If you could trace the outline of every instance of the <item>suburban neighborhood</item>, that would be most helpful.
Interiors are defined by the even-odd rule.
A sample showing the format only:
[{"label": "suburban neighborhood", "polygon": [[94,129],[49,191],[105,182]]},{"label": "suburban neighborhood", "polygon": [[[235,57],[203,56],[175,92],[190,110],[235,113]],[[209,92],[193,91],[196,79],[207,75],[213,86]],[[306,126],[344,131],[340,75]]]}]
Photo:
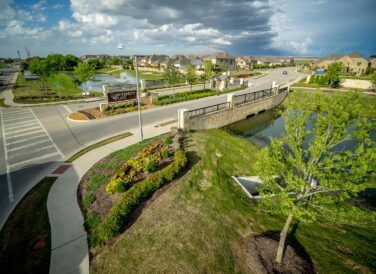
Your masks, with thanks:
[{"label": "suburban neighborhood", "polygon": [[0,3],[0,273],[80,273],[361,273],[376,273],[376,39],[372,23],[376,15],[375,1],[224,1],[161,1],[33,0],[27,1],[13,0]]}]

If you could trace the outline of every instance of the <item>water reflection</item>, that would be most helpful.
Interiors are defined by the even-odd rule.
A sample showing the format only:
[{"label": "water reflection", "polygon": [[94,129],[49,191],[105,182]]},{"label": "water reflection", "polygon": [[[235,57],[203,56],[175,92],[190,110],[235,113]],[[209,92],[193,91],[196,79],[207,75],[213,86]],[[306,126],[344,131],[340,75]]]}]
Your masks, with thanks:
[{"label": "water reflection", "polygon": [[243,137],[254,144],[259,147],[263,147],[270,144],[269,137],[281,138],[284,128],[284,121],[281,115],[283,108],[279,107],[280,108],[275,108],[256,115],[227,126],[223,129],[233,134],[238,135]]},{"label": "water reflection", "polygon": [[[99,73],[94,76],[93,78],[86,82],[87,90],[90,92],[102,92],[102,87],[103,85],[116,86],[124,84],[135,84],[136,82],[135,77],[130,76],[127,72],[123,72],[118,76],[120,77],[116,77],[110,74]],[[77,85],[81,90],[85,91],[85,83],[81,83]]]}]

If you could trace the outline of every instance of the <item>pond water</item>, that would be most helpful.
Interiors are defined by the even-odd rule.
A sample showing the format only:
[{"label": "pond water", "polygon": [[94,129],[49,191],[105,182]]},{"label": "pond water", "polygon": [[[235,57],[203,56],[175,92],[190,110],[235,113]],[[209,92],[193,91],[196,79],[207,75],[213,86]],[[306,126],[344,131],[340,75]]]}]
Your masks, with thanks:
[{"label": "pond water", "polygon": [[284,129],[284,121],[281,115],[281,108],[274,108],[274,109],[266,111],[260,114],[251,117],[247,119],[242,120],[227,126],[223,128],[229,132],[236,135],[241,136],[249,141],[259,147],[263,147],[271,143],[270,142],[269,137],[274,137],[278,138],[281,137]]},{"label": "pond water", "polygon": [[[100,73],[95,75],[93,78],[86,82],[87,90],[90,92],[102,92],[102,86],[105,85],[113,86],[117,86],[125,84],[136,84],[136,82],[135,77],[130,76],[127,72],[122,72],[119,77],[115,77],[110,74],[102,74]],[[77,85],[81,90],[86,91],[85,88],[85,83],[81,83]]]},{"label": "pond water", "polygon": [[[285,110],[281,107],[278,107],[271,110],[266,111],[262,113],[240,121],[224,127],[224,131],[225,130],[231,133],[242,137],[249,141],[258,147],[264,147],[270,144],[270,137],[280,138],[283,134],[285,125],[284,120],[281,113]],[[357,143],[353,140],[349,140],[335,147],[335,149],[341,149],[350,150],[354,148]],[[376,142],[376,130],[373,130],[371,134],[372,139]],[[307,129],[312,129],[312,124],[310,119],[307,124]],[[307,139],[310,139],[309,135]]]}]

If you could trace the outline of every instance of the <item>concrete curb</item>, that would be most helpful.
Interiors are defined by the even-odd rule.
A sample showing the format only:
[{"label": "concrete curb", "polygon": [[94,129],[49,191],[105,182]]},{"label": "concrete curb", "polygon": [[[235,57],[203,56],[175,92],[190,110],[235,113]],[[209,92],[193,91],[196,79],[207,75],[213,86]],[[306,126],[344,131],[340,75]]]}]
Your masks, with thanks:
[{"label": "concrete curb", "polygon": [[[77,199],[77,189],[82,178],[89,169],[99,160],[113,152],[139,142],[138,128],[129,130],[133,135],[95,149],[88,152],[71,163],[64,163],[70,166],[67,171],[60,175],[51,188],[47,200],[47,206],[51,229],[51,249],[50,272],[52,274],[74,273],[89,274],[89,254],[87,240],[87,234],[84,228],[84,221]],[[144,128],[144,134],[145,138],[149,138],[169,132],[173,124],[162,127],[155,127],[151,125]]]}]

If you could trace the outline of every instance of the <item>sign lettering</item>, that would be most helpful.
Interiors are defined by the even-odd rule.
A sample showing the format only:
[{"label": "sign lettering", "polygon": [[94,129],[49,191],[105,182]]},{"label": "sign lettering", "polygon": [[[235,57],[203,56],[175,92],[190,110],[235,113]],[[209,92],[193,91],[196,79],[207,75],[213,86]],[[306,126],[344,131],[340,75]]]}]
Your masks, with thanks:
[{"label": "sign lettering", "polygon": [[108,96],[108,101],[109,103],[114,102],[119,102],[123,101],[132,100],[137,98],[137,92],[135,91],[121,91],[119,92],[111,92],[107,94]]}]

